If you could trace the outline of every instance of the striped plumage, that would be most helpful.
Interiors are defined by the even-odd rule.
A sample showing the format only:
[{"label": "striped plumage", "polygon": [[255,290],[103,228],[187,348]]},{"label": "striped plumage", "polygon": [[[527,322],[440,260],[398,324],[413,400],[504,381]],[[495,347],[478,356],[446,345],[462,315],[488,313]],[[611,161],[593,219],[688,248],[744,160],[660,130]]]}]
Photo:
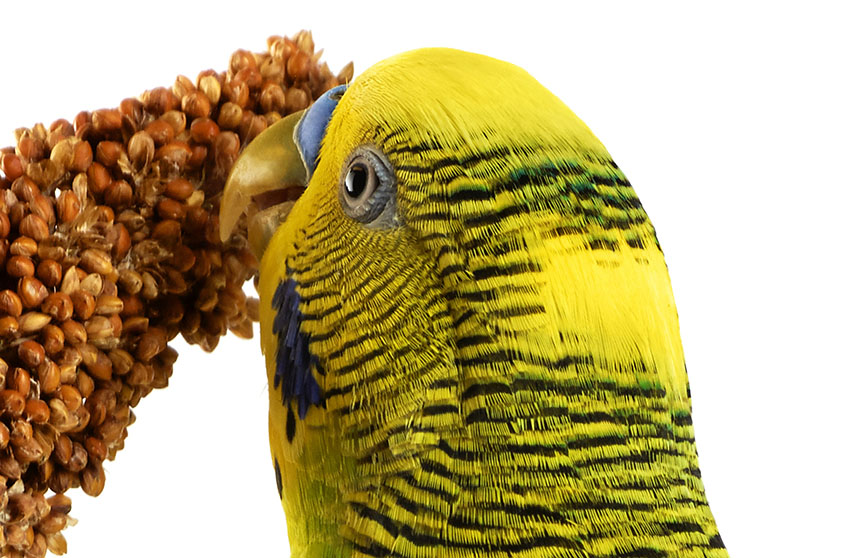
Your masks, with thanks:
[{"label": "striped plumage", "polygon": [[[519,68],[485,57],[444,49],[427,49],[399,55],[369,69],[348,88],[332,115],[310,184],[266,249],[260,271],[261,327],[270,380],[270,440],[294,556],[487,557],[727,557],[706,500],[694,443],[688,387],[675,307],[664,260],[653,228],[633,189],[602,145],[568,108]],[[340,174],[347,157],[359,145],[372,145],[385,154],[396,174],[398,227],[372,229],[346,216],[339,201]],[[278,367],[282,354],[309,372],[296,379],[292,367]]]}]

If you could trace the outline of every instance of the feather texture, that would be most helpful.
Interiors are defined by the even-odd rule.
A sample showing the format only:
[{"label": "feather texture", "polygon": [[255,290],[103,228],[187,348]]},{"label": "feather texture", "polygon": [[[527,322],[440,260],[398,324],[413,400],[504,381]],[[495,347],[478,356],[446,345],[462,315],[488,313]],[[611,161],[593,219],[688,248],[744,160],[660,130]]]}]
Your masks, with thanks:
[{"label": "feather texture", "polygon": [[[485,57],[446,49],[427,49],[398,55],[369,69],[348,88],[331,117],[311,183],[265,251],[260,274],[261,326],[271,385],[270,434],[294,556],[469,557],[727,557],[707,502],[699,471],[678,321],[666,267],[653,227],[630,184],[600,142],[567,107],[520,68]],[[396,200],[399,227],[373,231],[345,215],[338,198],[345,159],[360,145],[373,145],[385,154],[397,179]],[[298,423],[291,437],[287,435],[287,414]],[[295,398],[299,403],[297,419],[288,405]]]}]

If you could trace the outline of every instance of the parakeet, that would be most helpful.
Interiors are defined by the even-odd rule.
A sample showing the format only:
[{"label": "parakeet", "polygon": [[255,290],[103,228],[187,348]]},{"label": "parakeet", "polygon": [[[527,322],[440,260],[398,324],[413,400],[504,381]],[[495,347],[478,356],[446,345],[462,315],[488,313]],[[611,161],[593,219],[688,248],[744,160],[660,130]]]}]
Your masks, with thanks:
[{"label": "parakeet", "polygon": [[294,557],[569,557],[670,558],[727,556],[701,482],[691,418],[691,405],[677,315],[665,262],[653,227],[633,188],[601,143],[565,104],[519,67],[478,54],[436,47],[403,53],[371,67],[350,84],[331,89],[305,111],[281,119],[247,146],[232,170],[222,198],[220,229],[226,239],[248,206],[249,243],[261,258],[259,282],[261,342],[267,365],[270,401],[269,428],[273,465]]}]

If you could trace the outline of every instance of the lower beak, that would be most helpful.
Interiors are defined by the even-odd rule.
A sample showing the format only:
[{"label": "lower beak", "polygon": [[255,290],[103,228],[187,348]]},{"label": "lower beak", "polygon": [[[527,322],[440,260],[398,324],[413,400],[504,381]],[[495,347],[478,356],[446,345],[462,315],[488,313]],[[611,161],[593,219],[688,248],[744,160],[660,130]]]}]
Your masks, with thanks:
[{"label": "lower beak", "polygon": [[234,164],[225,185],[220,206],[220,235],[223,242],[229,238],[243,213],[249,213],[247,226],[249,243],[255,255],[260,259],[271,237],[285,219],[297,199],[306,187],[307,170],[294,138],[295,128],[305,111],[300,111],[282,119],[257,136],[244,150]]}]

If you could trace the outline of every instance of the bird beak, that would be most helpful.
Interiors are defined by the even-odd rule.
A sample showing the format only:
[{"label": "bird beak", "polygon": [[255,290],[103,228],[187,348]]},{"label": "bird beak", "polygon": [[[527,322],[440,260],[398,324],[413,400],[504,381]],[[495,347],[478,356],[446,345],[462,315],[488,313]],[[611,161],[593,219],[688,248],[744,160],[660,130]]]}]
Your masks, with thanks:
[{"label": "bird beak", "polygon": [[307,170],[300,152],[296,145],[294,135],[296,127],[305,112],[301,111],[287,116],[274,124],[257,136],[244,150],[234,164],[224,187],[220,208],[220,235],[223,243],[231,236],[242,213],[248,213],[248,241],[255,255],[260,259],[271,237],[285,219],[297,199],[306,188]]}]

